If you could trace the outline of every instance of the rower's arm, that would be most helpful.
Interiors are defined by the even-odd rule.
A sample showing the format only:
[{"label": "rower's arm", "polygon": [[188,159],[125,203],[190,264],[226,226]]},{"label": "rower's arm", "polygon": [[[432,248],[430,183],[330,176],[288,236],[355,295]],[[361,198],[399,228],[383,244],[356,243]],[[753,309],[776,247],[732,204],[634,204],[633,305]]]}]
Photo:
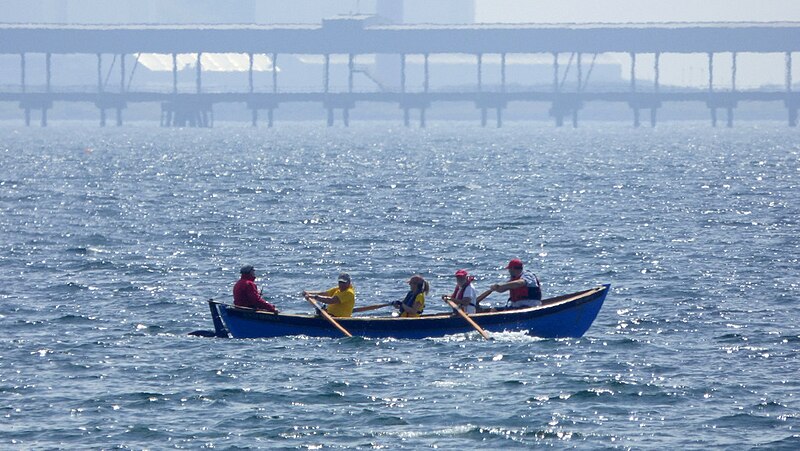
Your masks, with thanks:
[{"label": "rower's arm", "polygon": [[527,283],[524,279],[516,280],[500,284],[495,284],[491,286],[492,290],[499,292],[504,292],[513,289],[522,287],[527,285]]}]

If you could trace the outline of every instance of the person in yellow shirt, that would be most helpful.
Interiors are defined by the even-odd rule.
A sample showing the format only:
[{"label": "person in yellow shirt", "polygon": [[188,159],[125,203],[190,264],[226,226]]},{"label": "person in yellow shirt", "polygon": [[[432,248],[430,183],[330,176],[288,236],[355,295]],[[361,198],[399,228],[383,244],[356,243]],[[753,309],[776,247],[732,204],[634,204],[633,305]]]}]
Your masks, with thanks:
[{"label": "person in yellow shirt", "polygon": [[351,317],[355,303],[355,292],[351,280],[350,275],[346,273],[340,273],[338,279],[338,286],[332,288],[325,291],[304,291],[303,295],[316,301],[327,304],[326,309],[329,314],[336,317]]},{"label": "person in yellow shirt", "polygon": [[394,301],[393,306],[399,310],[399,316],[412,318],[419,317],[423,312],[425,305],[425,297],[431,288],[429,284],[421,275],[417,274],[408,279],[408,283],[410,288],[403,301]]}]

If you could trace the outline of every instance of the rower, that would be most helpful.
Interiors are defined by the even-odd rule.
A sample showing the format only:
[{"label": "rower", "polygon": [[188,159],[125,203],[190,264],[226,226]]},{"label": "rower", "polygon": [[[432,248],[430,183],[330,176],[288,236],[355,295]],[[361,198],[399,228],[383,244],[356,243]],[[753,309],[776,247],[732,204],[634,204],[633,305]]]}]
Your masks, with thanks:
[{"label": "rower", "polygon": [[522,261],[518,259],[512,259],[506,267],[509,273],[509,281],[501,284],[495,284],[491,285],[490,290],[498,292],[504,292],[509,291],[509,297],[507,305],[504,309],[514,309],[538,306],[541,306],[542,293],[540,281],[534,273],[524,270]]}]

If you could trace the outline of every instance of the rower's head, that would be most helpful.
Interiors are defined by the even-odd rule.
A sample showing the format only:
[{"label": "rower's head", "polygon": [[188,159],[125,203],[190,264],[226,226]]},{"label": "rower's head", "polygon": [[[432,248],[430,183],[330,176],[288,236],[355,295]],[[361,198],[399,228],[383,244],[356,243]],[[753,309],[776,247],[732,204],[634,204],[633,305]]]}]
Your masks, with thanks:
[{"label": "rower's head", "polygon": [[343,272],[339,274],[338,280],[338,284],[340,289],[347,289],[351,284],[351,278],[349,274],[344,272]]},{"label": "rower's head", "polygon": [[523,262],[519,259],[512,259],[509,263],[506,268],[512,277],[517,277],[522,274],[523,270]]},{"label": "rower's head", "polygon": [[469,279],[469,273],[464,269],[460,269],[456,271],[454,275],[458,286],[464,286],[467,282]]},{"label": "rower's head", "polygon": [[423,276],[419,274],[415,274],[407,281],[412,291],[423,292],[427,293],[430,289],[429,284],[423,277]]},{"label": "rower's head", "polygon": [[246,265],[240,268],[240,274],[244,276],[245,275],[250,276],[255,278],[256,276],[255,268],[251,265]]}]

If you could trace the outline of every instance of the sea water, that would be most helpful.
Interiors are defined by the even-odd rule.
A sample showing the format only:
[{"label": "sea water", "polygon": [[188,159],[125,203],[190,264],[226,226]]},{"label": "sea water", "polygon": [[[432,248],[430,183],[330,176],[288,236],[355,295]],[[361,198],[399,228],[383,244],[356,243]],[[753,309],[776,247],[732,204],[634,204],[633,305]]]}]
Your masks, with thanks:
[{"label": "sea water", "polygon": [[[224,124],[213,129],[162,129],[144,124],[102,130],[92,125],[56,124],[46,129],[0,125],[0,447],[5,449],[98,448],[141,449],[326,449],[359,448],[525,449],[543,445],[561,448],[595,449],[800,447],[800,325],[800,140],[796,130],[777,123],[742,123],[731,129],[712,129],[705,123],[666,123],[654,129],[633,129],[627,124],[585,123],[578,130],[519,122],[495,130],[464,123],[434,123],[424,130],[375,121],[331,128],[315,123],[280,124],[273,129]],[[439,296],[453,291],[453,272],[463,268],[475,275],[478,292],[506,277],[505,264],[518,257],[541,278],[546,298],[610,283],[613,287],[595,323],[583,338],[546,340],[515,333],[497,333],[487,342],[475,333],[425,340],[285,338],[246,340],[211,339],[189,336],[190,331],[212,328],[207,299],[228,301],[241,264],[255,264],[265,296],[285,312],[312,313],[300,291],[328,289],[342,270],[352,274],[359,306],[402,299],[408,277],[419,272],[432,283],[425,312],[447,311]],[[493,294],[487,302],[504,305],[503,294]]]}]

